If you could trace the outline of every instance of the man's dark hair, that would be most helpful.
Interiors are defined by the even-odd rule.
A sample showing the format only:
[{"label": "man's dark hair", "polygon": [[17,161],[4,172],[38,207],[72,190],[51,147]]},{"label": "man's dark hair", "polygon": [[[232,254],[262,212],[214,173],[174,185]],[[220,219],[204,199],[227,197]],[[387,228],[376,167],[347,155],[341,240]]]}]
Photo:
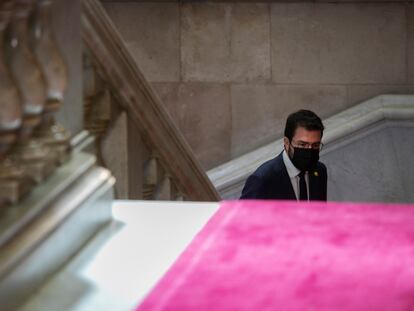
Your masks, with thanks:
[{"label": "man's dark hair", "polygon": [[309,131],[316,130],[321,131],[321,136],[322,138],[324,128],[323,124],[320,118],[313,112],[309,110],[300,110],[289,115],[287,119],[284,134],[285,138],[286,137],[291,141],[294,135],[295,131],[298,127],[302,127]]}]

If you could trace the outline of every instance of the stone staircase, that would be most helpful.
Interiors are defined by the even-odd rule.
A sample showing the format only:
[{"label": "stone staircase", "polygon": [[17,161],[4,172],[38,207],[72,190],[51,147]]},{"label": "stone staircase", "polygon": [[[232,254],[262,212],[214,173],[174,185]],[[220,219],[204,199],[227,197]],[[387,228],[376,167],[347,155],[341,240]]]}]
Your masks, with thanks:
[{"label": "stone staircase", "polygon": [[[323,140],[325,146],[321,153],[321,160],[328,166],[328,200],[335,201],[414,202],[414,164],[412,160],[412,154],[414,147],[414,95],[383,95],[371,99],[324,120],[325,128]],[[219,192],[223,199],[237,199],[248,176],[262,163],[276,156],[283,149],[283,143],[280,139],[213,169],[208,172],[209,177]]]},{"label": "stone staircase", "polygon": [[[115,177],[115,196],[120,199],[165,200],[163,215],[168,207],[175,204],[196,210],[198,204],[172,201],[214,201],[237,198],[247,176],[261,163],[273,157],[281,150],[282,144],[280,140],[231,161],[205,173],[180,132],[174,124],[128,51],[98,0],[83,0],[81,21],[84,46],[82,79],[84,84],[83,101],[85,128],[71,139],[69,160],[60,164],[50,176],[33,189],[30,195],[17,204],[2,210],[0,216],[0,300],[4,309],[14,309],[39,288],[105,225],[111,222],[111,207]],[[413,201],[414,167],[410,160],[414,145],[414,96],[401,96],[383,95],[370,100],[325,120],[326,130],[324,137],[326,147],[320,156],[329,167],[329,200],[373,200],[391,202]],[[56,282],[66,282],[58,277],[46,285],[55,292],[68,287],[55,287]],[[119,224],[113,223],[104,230],[120,229]],[[141,208],[149,202],[135,201]],[[25,306],[33,311],[34,306],[29,303]],[[210,213],[218,206],[214,202]],[[185,218],[187,224],[192,220]]]},{"label": "stone staircase", "polygon": [[[72,113],[83,111],[77,105],[83,101],[84,118],[84,128],[70,138],[64,127],[47,122],[44,127],[54,133],[53,139],[47,136],[50,149],[39,145],[32,135],[32,130],[36,128],[35,122],[12,123],[10,111],[26,120],[42,122],[53,118],[63,101],[64,88],[60,89],[61,93],[49,92],[53,98],[39,98],[36,119],[26,113],[21,116],[17,113],[21,103],[17,99],[0,108],[0,164],[2,173],[0,183],[0,305],[3,310],[13,310],[17,308],[84,246],[100,230],[112,222],[111,206],[113,198],[182,201],[219,201],[218,194],[181,134],[174,125],[166,111],[138,68],[99,2],[95,0],[76,1],[83,5],[81,9],[71,2],[61,1],[61,5],[69,9],[79,8],[78,14],[74,14],[79,20],[70,20],[71,25],[81,23],[82,27],[75,35],[83,37],[83,71],[76,64],[69,69],[80,74],[70,78],[83,80],[83,93],[63,105],[73,108]],[[30,15],[38,19],[37,9],[50,9],[54,1],[20,0],[9,0],[0,6],[0,20],[2,36],[11,16],[24,25],[15,28],[20,38],[28,38],[33,29],[27,22]],[[33,75],[31,89],[26,89],[24,83],[31,72],[25,71],[20,51],[11,51],[16,67],[16,82],[23,92],[41,93],[46,84],[40,75]],[[19,175],[10,175],[7,157],[17,155],[24,166],[23,175],[33,180],[25,196],[18,190],[24,186]],[[54,41],[41,37],[49,46],[31,47],[27,41],[26,52],[35,69],[36,59],[57,51]],[[66,81],[50,68],[51,64],[63,72],[62,58],[56,58],[36,69],[36,73],[43,71],[51,76],[48,81]],[[15,87],[9,78],[7,86],[2,79],[0,86],[4,93]],[[7,77],[7,64],[1,55],[1,78]],[[6,121],[17,126],[12,133],[4,128]],[[26,133],[24,149],[20,148],[18,136]],[[52,33],[52,25],[45,24],[45,35]],[[46,13],[38,16],[49,16],[55,14],[51,10]],[[8,44],[4,35],[1,50]]]}]

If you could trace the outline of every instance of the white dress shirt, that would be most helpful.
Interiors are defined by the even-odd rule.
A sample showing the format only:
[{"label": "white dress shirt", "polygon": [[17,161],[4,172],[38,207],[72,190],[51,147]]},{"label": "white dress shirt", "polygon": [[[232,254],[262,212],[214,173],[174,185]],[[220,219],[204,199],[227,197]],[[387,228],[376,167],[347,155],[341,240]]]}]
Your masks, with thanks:
[{"label": "white dress shirt", "polygon": [[[300,170],[295,167],[292,162],[285,150],[283,152],[283,160],[289,176],[291,181],[292,186],[296,196],[297,200],[299,200],[299,188],[300,190],[299,184],[300,180],[299,173],[300,175]],[[305,173],[305,177],[307,192],[308,202],[309,200],[309,176],[307,170]]]}]

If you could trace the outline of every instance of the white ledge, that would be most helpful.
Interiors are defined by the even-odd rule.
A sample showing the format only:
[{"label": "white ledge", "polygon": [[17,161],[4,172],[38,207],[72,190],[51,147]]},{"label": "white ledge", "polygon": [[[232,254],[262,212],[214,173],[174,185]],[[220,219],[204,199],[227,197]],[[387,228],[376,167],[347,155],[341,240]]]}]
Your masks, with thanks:
[{"label": "white ledge", "polygon": [[[380,95],[355,106],[333,116],[323,121],[325,126],[323,141],[326,146],[340,139],[346,137],[359,130],[385,120],[414,120],[414,95]],[[234,185],[244,181],[260,164],[276,156],[283,149],[283,138],[271,143],[221,165],[209,171],[208,176],[218,191],[221,192],[225,189],[234,188]]]}]

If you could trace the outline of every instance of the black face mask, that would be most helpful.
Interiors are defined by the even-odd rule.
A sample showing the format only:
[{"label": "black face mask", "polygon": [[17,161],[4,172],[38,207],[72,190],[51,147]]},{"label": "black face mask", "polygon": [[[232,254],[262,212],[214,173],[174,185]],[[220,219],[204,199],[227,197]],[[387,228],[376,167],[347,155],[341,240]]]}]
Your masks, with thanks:
[{"label": "black face mask", "polygon": [[289,156],[291,160],[295,167],[301,171],[307,171],[313,168],[317,163],[319,159],[319,151],[318,149],[314,149],[304,148],[293,147],[294,150],[293,157]]}]

